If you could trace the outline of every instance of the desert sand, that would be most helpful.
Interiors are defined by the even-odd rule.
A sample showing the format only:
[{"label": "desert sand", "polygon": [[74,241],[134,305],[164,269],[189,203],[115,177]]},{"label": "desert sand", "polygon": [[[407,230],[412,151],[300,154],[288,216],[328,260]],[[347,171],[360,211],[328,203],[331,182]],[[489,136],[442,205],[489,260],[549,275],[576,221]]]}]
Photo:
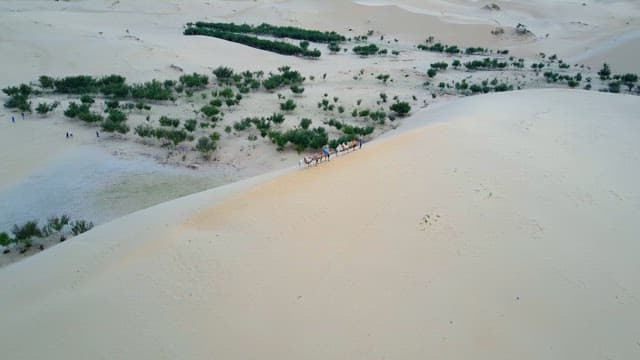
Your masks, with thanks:
[{"label": "desert sand", "polygon": [[[288,65],[307,76],[306,91],[284,125],[294,126],[307,115],[316,127],[329,117],[314,106],[326,93],[339,97],[349,113],[358,101],[373,109],[381,91],[411,103],[411,116],[378,127],[363,149],[307,169],[296,166],[301,155],[292,150],[280,152],[267,140],[249,141],[246,133],[223,134],[212,161],[205,161],[183,148],[168,150],[142,142],[133,135],[95,137],[95,129],[64,117],[61,112],[74,97],[60,97],[61,107],[48,117],[29,113],[24,121],[17,112],[0,107],[0,232],[21,221],[65,213],[97,222],[94,229],[25,258],[15,251],[0,255],[0,302],[3,306],[0,335],[3,358],[319,359],[426,358],[461,359],[630,359],[640,357],[640,224],[640,157],[639,96],[603,93],[595,72],[607,61],[616,73],[640,72],[640,3],[633,1],[504,1],[332,0],[170,1],[134,0],[34,1],[10,0],[0,2],[0,88],[36,81],[39,75],[120,74],[135,82],[178,77],[191,72],[207,73],[219,66],[266,72]],[[432,83],[500,79],[528,85],[523,90],[468,97],[424,87],[430,63],[454,58],[414,49],[429,36],[448,44],[506,49],[529,64],[543,60],[539,53],[556,54],[593,79],[593,91],[561,88],[528,71],[440,72]],[[318,61],[283,56],[212,38],[182,36],[183,25],[194,20],[290,25],[360,35],[373,31],[372,39],[400,52],[398,56],[360,58],[350,53],[324,54]],[[277,94],[251,93],[239,109],[230,111],[224,126],[246,116],[261,116],[278,110]],[[172,104],[154,103],[150,116],[188,117],[206,101],[197,97]],[[512,31],[522,22],[533,34],[517,37]],[[396,81],[382,84],[374,75],[387,72]],[[132,127],[145,121],[144,113],[131,114]],[[63,135],[70,127],[75,134],[72,142]],[[505,28],[505,35],[491,35],[495,28]],[[366,119],[352,119],[354,125],[366,125]],[[494,2],[501,10],[484,9]]]},{"label": "desert sand", "polygon": [[419,121],[438,122],[368,145],[362,150],[333,160],[318,167],[240,182],[153,207],[98,227],[83,236],[0,270],[0,297],[7,309],[0,332],[2,349],[12,359],[52,357],[104,358],[430,358],[635,358],[639,353],[640,271],[636,257],[638,250],[640,194],[636,186],[640,161],[636,135],[640,129],[632,111],[640,105],[637,97],[577,91],[537,90],[469,98],[415,115]]}]

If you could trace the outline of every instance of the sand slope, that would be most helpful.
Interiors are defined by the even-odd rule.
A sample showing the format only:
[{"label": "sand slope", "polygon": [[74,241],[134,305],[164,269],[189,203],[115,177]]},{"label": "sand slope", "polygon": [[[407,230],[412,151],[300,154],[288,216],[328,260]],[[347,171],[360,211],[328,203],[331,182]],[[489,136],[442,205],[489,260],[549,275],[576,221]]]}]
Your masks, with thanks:
[{"label": "sand slope", "polygon": [[633,114],[640,104],[639,98],[590,92],[539,90],[468,98],[415,116],[414,121],[443,121],[368,145],[361,151],[312,169],[235,184],[153,207],[107,224],[52,249],[0,270],[0,297],[4,311],[0,333],[0,347],[10,359],[77,358],[370,359],[375,358],[518,359],[628,359],[640,356],[640,242],[639,146],[636,139],[640,126]]}]

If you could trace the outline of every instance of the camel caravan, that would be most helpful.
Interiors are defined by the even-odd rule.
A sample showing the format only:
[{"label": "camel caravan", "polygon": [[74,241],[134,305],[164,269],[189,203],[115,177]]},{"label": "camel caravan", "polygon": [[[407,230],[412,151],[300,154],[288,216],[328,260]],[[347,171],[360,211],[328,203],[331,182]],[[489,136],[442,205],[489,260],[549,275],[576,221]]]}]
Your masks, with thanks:
[{"label": "camel caravan", "polygon": [[305,156],[299,161],[299,167],[308,167],[312,165],[317,165],[324,161],[329,161],[332,154],[336,156],[356,150],[362,148],[363,140],[353,140],[338,145],[333,153],[331,151],[328,145],[324,145],[321,152],[316,153]]}]

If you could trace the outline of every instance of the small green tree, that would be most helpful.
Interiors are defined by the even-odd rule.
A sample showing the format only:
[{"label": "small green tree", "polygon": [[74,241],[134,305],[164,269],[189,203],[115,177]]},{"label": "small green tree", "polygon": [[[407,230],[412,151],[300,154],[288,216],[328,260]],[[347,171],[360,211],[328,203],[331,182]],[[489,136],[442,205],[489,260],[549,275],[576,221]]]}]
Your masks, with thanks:
[{"label": "small green tree", "polygon": [[611,74],[611,70],[608,64],[604,62],[603,67],[597,74],[601,77],[600,78],[601,80],[605,80],[609,79]]}]

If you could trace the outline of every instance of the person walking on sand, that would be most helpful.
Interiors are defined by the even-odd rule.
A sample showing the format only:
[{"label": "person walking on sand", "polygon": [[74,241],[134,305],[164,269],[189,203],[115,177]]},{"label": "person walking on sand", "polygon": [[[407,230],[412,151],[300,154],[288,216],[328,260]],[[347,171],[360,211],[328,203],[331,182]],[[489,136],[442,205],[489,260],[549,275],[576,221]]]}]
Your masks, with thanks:
[{"label": "person walking on sand", "polygon": [[22,120],[26,119],[25,118],[25,116],[24,112],[21,112]]},{"label": "person walking on sand", "polygon": [[100,134],[98,130],[96,130],[96,135],[98,139],[100,136]]},{"label": "person walking on sand", "polygon": [[363,143],[364,142],[362,137],[360,137],[359,140],[359,149],[362,149]]},{"label": "person walking on sand", "polygon": [[325,144],[322,148],[322,150],[324,154],[327,158],[329,161],[330,159],[330,153],[329,146]]},{"label": "person walking on sand", "polygon": [[12,123],[15,123],[15,117],[13,114],[11,118],[12,119]]}]

